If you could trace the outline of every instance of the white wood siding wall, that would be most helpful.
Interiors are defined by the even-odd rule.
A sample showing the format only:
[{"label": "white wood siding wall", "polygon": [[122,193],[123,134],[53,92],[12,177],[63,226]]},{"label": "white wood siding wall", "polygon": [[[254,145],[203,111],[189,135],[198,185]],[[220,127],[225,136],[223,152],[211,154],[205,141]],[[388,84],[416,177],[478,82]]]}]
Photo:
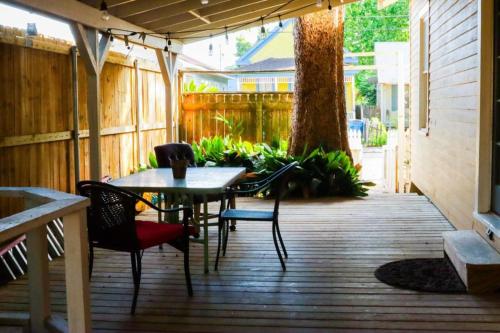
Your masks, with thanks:
[{"label": "white wood siding wall", "polygon": [[411,176],[413,183],[431,199],[451,222],[458,228],[471,228],[474,203],[475,178],[476,124],[478,117],[478,91],[479,64],[477,34],[478,17],[477,12],[478,5],[477,0],[460,0],[456,1],[430,0],[430,43],[429,132],[427,136],[418,129],[418,112],[419,94],[418,90],[419,68],[419,14],[429,0],[411,0],[411,7],[411,141]]}]

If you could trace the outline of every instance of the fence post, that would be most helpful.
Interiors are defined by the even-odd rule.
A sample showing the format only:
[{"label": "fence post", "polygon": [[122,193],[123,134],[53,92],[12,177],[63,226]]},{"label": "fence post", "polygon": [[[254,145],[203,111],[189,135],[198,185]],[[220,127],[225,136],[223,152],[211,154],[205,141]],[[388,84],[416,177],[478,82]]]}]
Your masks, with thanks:
[{"label": "fence post", "polygon": [[257,94],[256,103],[256,132],[256,142],[263,142],[263,107],[262,109],[263,103],[263,94]]}]

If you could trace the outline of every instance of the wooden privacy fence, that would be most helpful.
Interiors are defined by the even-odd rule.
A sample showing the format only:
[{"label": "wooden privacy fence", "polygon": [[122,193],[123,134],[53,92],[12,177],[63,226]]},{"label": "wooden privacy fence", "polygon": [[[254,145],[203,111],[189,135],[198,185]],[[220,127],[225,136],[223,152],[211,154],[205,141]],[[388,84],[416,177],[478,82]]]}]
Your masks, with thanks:
[{"label": "wooden privacy fence", "polygon": [[243,122],[241,139],[253,142],[270,142],[277,139],[287,139],[290,127],[293,98],[293,92],[273,92],[259,93],[254,93],[184,93],[181,97],[181,104],[179,120],[179,134],[180,140],[190,143],[205,137],[209,137],[217,135],[223,136],[229,133],[229,128],[221,122],[215,119],[218,114],[235,121],[234,123]]},{"label": "wooden privacy fence", "polygon": [[[72,80],[72,66],[71,45],[65,42],[42,37],[26,38],[21,30],[0,27],[0,80],[2,88],[0,92],[0,186],[41,186],[68,192],[75,192],[75,132]],[[110,53],[101,75],[101,152],[103,173],[116,178],[127,175],[137,167],[140,161],[147,161],[147,153],[153,150],[154,146],[165,142],[166,135],[165,88],[160,71],[153,64],[141,61],[137,62],[120,54]],[[82,62],[78,61],[77,69],[79,141],[80,179],[89,179],[89,147],[86,96],[86,72]],[[5,216],[23,207],[12,199],[0,199],[0,216]]]}]

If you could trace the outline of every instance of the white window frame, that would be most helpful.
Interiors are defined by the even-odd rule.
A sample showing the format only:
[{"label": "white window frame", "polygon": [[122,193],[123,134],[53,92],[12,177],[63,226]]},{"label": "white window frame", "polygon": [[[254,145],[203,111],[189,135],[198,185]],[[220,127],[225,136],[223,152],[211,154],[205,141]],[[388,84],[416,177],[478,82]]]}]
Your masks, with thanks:
[{"label": "white window frame", "polygon": [[427,136],[429,132],[429,79],[430,75],[429,71],[430,39],[430,23],[429,2],[427,2],[425,6],[419,14],[419,93],[418,122],[418,130]]}]

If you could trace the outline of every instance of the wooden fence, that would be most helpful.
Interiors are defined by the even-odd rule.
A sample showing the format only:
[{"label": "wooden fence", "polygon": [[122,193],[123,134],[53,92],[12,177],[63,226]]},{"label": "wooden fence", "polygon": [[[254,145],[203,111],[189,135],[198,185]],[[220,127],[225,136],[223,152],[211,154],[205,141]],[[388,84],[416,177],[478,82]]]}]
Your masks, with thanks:
[{"label": "wooden fence", "polygon": [[242,139],[254,142],[270,142],[276,139],[287,139],[290,127],[293,98],[293,92],[273,92],[271,93],[184,93],[181,98],[181,110],[179,120],[179,136],[181,140],[190,143],[204,137],[219,135],[223,136],[229,133],[228,127],[214,118],[220,114],[228,119],[232,119],[235,123],[242,122]]},{"label": "wooden fence", "polygon": [[[73,106],[71,54],[69,44],[39,37],[19,45],[23,32],[19,30],[1,28],[0,41],[0,132],[0,186],[40,186],[68,192],[75,192],[75,160],[73,150]],[[136,69],[133,61],[123,56],[111,53],[101,75],[102,110],[101,114],[102,156],[102,172],[115,178],[127,175],[137,167],[140,159],[146,161],[146,155],[154,146],[165,142],[166,133],[165,104],[165,88],[159,69],[147,63],[139,63]],[[89,179],[89,147],[86,102],[86,74],[83,63],[78,62],[78,91],[80,147],[80,179]],[[0,216],[4,216],[22,208],[18,203],[2,200],[0,204]],[[137,128],[137,116],[141,118],[141,128]],[[142,142],[139,156],[138,141]]]}]

